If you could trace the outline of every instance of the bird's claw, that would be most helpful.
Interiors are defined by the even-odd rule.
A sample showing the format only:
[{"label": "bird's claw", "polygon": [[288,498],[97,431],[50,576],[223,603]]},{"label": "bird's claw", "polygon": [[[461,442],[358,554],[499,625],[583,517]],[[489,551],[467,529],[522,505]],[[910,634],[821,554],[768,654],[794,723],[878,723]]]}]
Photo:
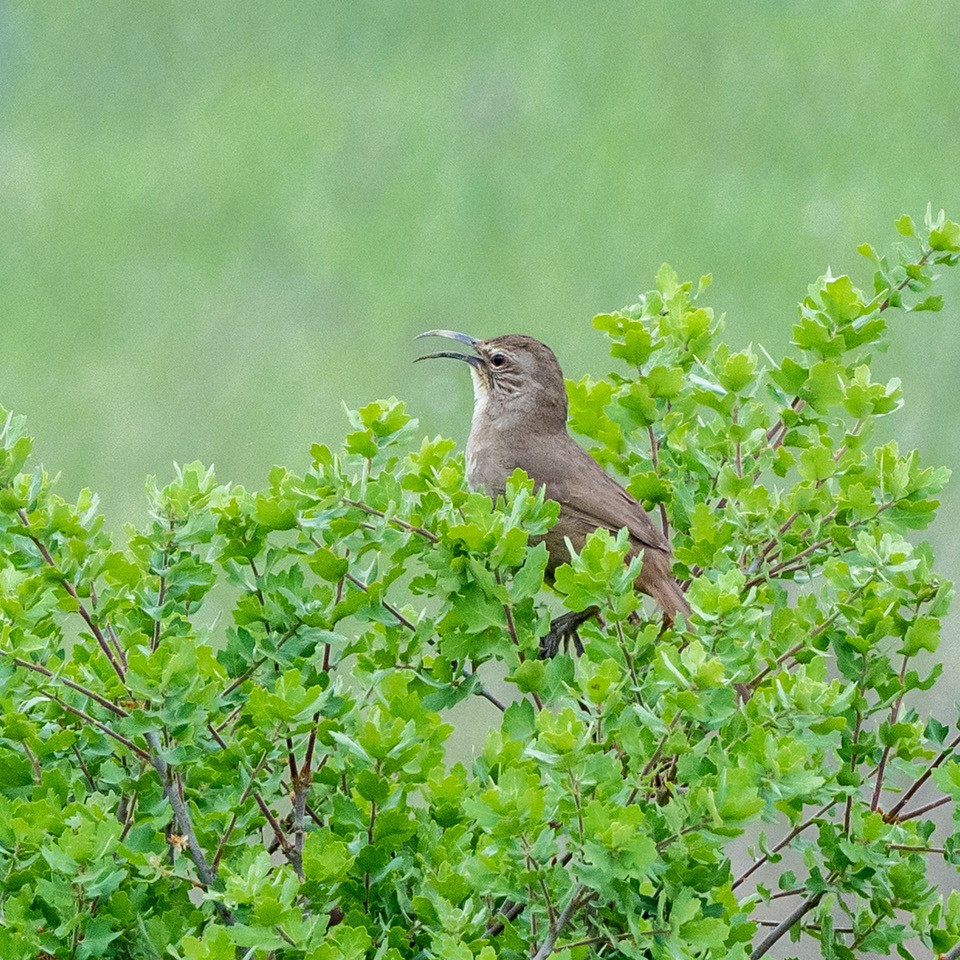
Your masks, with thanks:
[{"label": "bird's claw", "polygon": [[540,640],[540,659],[550,659],[556,656],[562,645],[565,649],[572,643],[577,655],[583,655],[584,648],[577,629],[586,621],[598,613],[597,608],[592,607],[582,611],[572,611],[555,618],[551,623],[550,631]]}]

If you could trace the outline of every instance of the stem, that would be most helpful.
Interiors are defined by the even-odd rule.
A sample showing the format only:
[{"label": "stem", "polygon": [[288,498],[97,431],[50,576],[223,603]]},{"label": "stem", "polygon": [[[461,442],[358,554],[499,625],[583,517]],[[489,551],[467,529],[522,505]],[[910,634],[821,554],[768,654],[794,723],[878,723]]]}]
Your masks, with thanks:
[{"label": "stem", "polygon": [[372,515],[380,517],[391,523],[395,524],[408,532],[415,533],[434,543],[438,543],[438,537],[424,528],[412,525],[402,519],[395,517],[389,517],[383,512],[361,501],[357,501],[343,497],[343,502],[347,504],[358,508]]},{"label": "stem", "polygon": [[[892,746],[888,745],[884,749],[878,767],[874,792],[872,797],[870,809],[873,813],[878,809],[882,792],[885,769]],[[905,690],[899,696],[894,703],[891,710],[890,721],[891,726],[896,723],[905,694]],[[901,686],[903,683],[909,656],[904,655],[899,676]]]},{"label": "stem", "polygon": [[[156,771],[160,779],[163,791],[173,811],[181,830],[187,839],[188,850],[196,868],[204,889],[208,890],[213,887],[216,881],[215,873],[207,862],[205,855],[197,839],[188,808],[177,789],[169,766],[163,758],[159,739],[153,731],[144,735],[153,754],[146,756]],[[214,906],[222,921],[227,925],[232,925],[236,922],[233,915],[221,902],[215,901]]]},{"label": "stem", "polygon": [[764,854],[742,873],[732,884],[731,890],[735,889],[743,883],[770,859],[771,855],[778,852],[786,846],[797,836],[811,826],[837,803],[839,799],[833,799],[805,821],[794,829],[768,853]]},{"label": "stem", "polygon": [[[39,785],[42,781],[42,768],[37,758],[25,740],[21,741],[26,755],[32,766],[36,780]],[[91,783],[91,787],[95,790],[95,786]]]},{"label": "stem", "polygon": [[[380,597],[380,604],[402,625],[414,633],[417,627],[394,607]],[[506,705],[481,685],[478,689],[477,693],[496,707],[502,712],[506,712]],[[348,572],[345,577],[362,591],[369,592],[369,586]],[[329,669],[329,644],[324,654],[324,670]],[[464,667],[463,674],[468,679],[474,675]],[[516,644],[516,635],[514,631],[513,637]]]},{"label": "stem", "polygon": [[[264,656],[259,658],[245,671],[230,684],[222,693],[220,697],[226,697],[250,678],[253,674],[268,658]],[[298,623],[286,631],[277,642],[277,650],[281,647],[298,632],[303,623]],[[222,725],[217,729],[223,729]]]},{"label": "stem", "polygon": [[276,838],[277,844],[296,871],[301,880],[304,879],[302,863],[297,860],[296,853],[290,845],[283,833],[282,827],[268,808],[260,792],[253,792],[254,798],[268,822]]},{"label": "stem", "polygon": [[887,813],[884,818],[889,823],[899,818],[897,816],[906,804],[932,775],[932,774],[947,758],[951,756],[956,748],[960,743],[960,735],[945,748],[941,752],[925,771],[904,794],[898,802]]},{"label": "stem", "polygon": [[568,901],[555,924],[551,925],[546,938],[540,948],[533,957],[533,960],[545,960],[552,954],[554,946],[560,934],[569,922],[575,910],[579,904],[579,900],[584,891],[583,885],[578,885],[571,893]]},{"label": "stem", "polygon": [[253,591],[255,594],[261,607],[265,607],[265,598],[262,590],[259,585],[260,575],[254,559],[253,557],[248,558],[248,563],[251,569],[254,578]]},{"label": "stem", "polygon": [[95,782],[84,759],[82,754],[75,744],[73,744],[72,749],[87,782],[93,792],[97,790]]},{"label": "stem", "polygon": [[[122,682],[126,680],[123,668],[115,657],[110,645],[99,627],[94,621],[86,607],[80,599],[76,587],[66,577],[61,577],[60,581],[65,590],[78,603],[78,612],[87,624],[94,636],[98,644]],[[22,507],[18,512],[18,516],[29,538],[37,547],[46,563],[53,569],[58,571],[57,565],[48,549],[34,533],[30,527],[28,515]]]},{"label": "stem", "polygon": [[942,797],[936,800],[906,812],[899,816],[898,821],[902,822],[919,817],[951,802],[952,797]]},{"label": "stem", "polygon": [[[216,871],[226,845],[235,826],[238,816],[236,808],[230,822],[218,846],[212,861],[212,870]],[[249,797],[257,777],[265,765],[269,754],[265,752],[259,763],[251,774],[250,779],[237,805],[238,809],[242,807]]]},{"label": "stem", "polygon": [[789,931],[792,926],[798,922],[809,912],[817,906],[825,893],[821,892],[804,901],[772,930],[762,942],[750,955],[750,960],[757,960],[764,955]]},{"label": "stem", "polygon": [[779,657],[774,664],[767,666],[755,677],[749,682],[748,687],[755,688],[772,672],[775,667],[779,666],[805,648],[809,642],[818,636],[832,625],[839,616],[841,611],[837,609],[830,617],[815,628],[808,639],[795,645]]},{"label": "stem", "polygon": [[68,704],[56,695],[45,691],[38,691],[44,696],[56,703],[63,709],[75,715],[98,729],[103,733],[119,742],[145,761],[152,762],[152,758],[150,754],[125,737],[113,730],[107,725],[81,710]]},{"label": "stem", "polygon": [[17,666],[36,672],[48,678],[58,680],[68,687],[88,697],[119,717],[124,718],[130,716],[127,711],[93,691],[59,674],[59,676],[42,665],[33,663],[14,656],[6,651],[0,650],[0,655],[8,656]]},{"label": "stem", "polygon": [[[384,599],[380,598],[379,602],[400,624],[412,631],[416,629],[414,624],[394,607]],[[364,592],[369,592],[369,586],[349,572],[347,572],[344,578]]]},{"label": "stem", "polygon": [[[655,475],[659,476],[659,443],[654,432],[652,425],[648,426],[648,434],[651,446],[651,459]],[[662,501],[659,504],[659,508],[662,530],[665,538],[669,539],[669,525],[665,505]]]}]

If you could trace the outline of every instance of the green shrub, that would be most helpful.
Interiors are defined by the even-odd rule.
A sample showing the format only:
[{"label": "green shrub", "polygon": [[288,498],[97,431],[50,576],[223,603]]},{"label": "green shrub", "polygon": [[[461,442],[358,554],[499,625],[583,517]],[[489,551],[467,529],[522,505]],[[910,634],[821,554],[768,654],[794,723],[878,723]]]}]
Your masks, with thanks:
[{"label": "green shrub", "polygon": [[[0,462],[0,670],[4,719],[0,744],[0,953],[3,957],[280,958],[762,957],[787,933],[818,938],[824,957],[958,955],[960,894],[943,900],[927,874],[933,858],[960,863],[958,731],[914,708],[942,672],[934,658],[953,587],[935,574],[931,549],[911,536],[931,523],[947,473],[873,435],[880,419],[901,407],[901,384],[872,381],[869,352],[882,346],[890,310],[938,310],[934,271],[960,259],[960,225],[928,216],[923,232],[901,218],[902,248],[895,264],[863,247],[875,270],[873,293],[863,295],[846,276],[820,278],[799,306],[794,355],[781,361],[717,341],[722,321],[666,266],[635,307],[595,318],[620,365],[607,379],[569,384],[572,425],[669,530],[695,615],[667,631],[633,592],[622,538],[598,532],[556,582],[567,606],[601,605],[604,621],[584,626],[585,655],[536,659],[552,601],[542,588],[546,549],[530,544],[558,514],[518,473],[500,503],[467,490],[453,441],[420,438],[402,403],[390,399],[353,412],[342,452],[315,445],[306,474],[275,467],[261,492],[221,483],[199,463],[183,467],[168,486],[148,485],[152,523],[118,542],[107,533],[90,492],[67,504],[42,468],[24,469],[31,449],[22,418],[4,413]],[[455,723],[474,748],[469,766],[447,760],[445,742]],[[955,832],[936,837],[931,810],[953,803]]]}]

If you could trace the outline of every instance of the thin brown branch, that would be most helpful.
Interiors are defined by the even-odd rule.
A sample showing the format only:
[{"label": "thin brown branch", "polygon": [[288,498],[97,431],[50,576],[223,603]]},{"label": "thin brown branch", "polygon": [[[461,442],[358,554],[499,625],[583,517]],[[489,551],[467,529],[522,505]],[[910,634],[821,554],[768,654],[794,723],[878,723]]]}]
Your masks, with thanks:
[{"label": "thin brown branch", "polygon": [[[269,658],[266,656],[262,656],[255,661],[252,665],[232,682],[222,693],[220,697],[226,697],[250,678],[256,670],[266,662]],[[284,633],[278,641],[276,649],[278,650],[290,639],[298,632],[302,624],[298,622]],[[222,730],[226,724],[218,726],[217,729]]]},{"label": "thin brown branch", "polygon": [[829,618],[821,623],[813,630],[808,638],[796,644],[780,656],[774,663],[767,666],[746,685],[751,688],[756,688],[774,669],[793,657],[807,647],[809,643],[832,625],[840,615],[841,611],[837,609]]},{"label": "thin brown branch", "polygon": [[824,896],[824,892],[820,892],[806,899],[785,918],[776,924],[770,933],[750,955],[750,960],[758,960],[762,957],[797,923],[809,912],[814,909]]},{"label": "thin brown branch", "polygon": [[[77,611],[87,624],[101,649],[122,682],[126,679],[123,667],[116,658],[111,647],[100,628],[95,622],[84,604],[80,599],[77,589],[67,578],[61,576],[60,583],[77,604]],[[30,540],[36,545],[47,565],[59,573],[59,568],[46,546],[31,529],[28,516],[22,507],[18,512],[18,516],[25,531]]]},{"label": "thin brown branch", "polygon": [[[411,631],[415,631],[416,626],[398,610],[383,598],[379,598],[379,602],[399,623]],[[369,586],[349,572],[345,574],[345,579],[364,592],[369,592]]]},{"label": "thin brown branch", "polygon": [[343,502],[349,505],[360,509],[371,515],[378,516],[394,524],[410,533],[414,533],[428,540],[432,543],[438,542],[438,537],[434,534],[424,528],[413,525],[397,517],[389,516],[383,512],[363,502],[345,498],[343,498]]},{"label": "thin brown branch", "polygon": [[93,700],[120,718],[128,717],[129,713],[124,709],[91,690],[61,675],[56,674],[45,667],[17,657],[6,651],[0,649],[0,654],[9,657],[15,665],[33,671],[51,679],[57,680],[72,689]]},{"label": "thin brown branch", "polygon": [[574,912],[580,905],[580,899],[583,895],[585,887],[578,885],[571,893],[567,903],[555,923],[550,925],[547,936],[540,948],[533,957],[533,960],[545,960],[553,953],[556,942],[559,936],[568,924]]},{"label": "thin brown branch", "polygon": [[[648,425],[648,433],[651,449],[651,461],[655,475],[659,478],[660,474],[659,467],[659,442],[653,429],[653,425]],[[661,499],[659,503],[659,509],[662,531],[665,538],[669,539],[669,524],[664,503]]]},{"label": "thin brown branch", "polygon": [[[178,790],[172,770],[163,758],[161,745],[157,733],[149,732],[145,737],[152,753],[148,755],[148,759],[160,778],[162,788],[177,821],[180,830],[187,839],[187,848],[204,889],[211,889],[216,883],[216,872],[211,868],[197,839],[188,807]],[[222,921],[227,925],[232,925],[236,922],[233,914],[220,901],[214,901],[214,906]]]},{"label": "thin brown branch", "polygon": [[273,832],[279,847],[297,872],[299,877],[303,880],[302,862],[296,862],[296,853],[289,843],[284,834],[281,826],[269,809],[259,792],[254,792],[253,796],[265,817]]},{"label": "thin brown branch", "polygon": [[261,607],[266,607],[265,598],[262,590],[259,585],[260,575],[254,559],[253,557],[248,558],[248,563],[251,569],[254,578],[253,591],[257,597],[259,603]]},{"label": "thin brown branch", "polygon": [[81,752],[75,744],[72,744],[72,750],[77,760],[79,766],[84,775],[86,781],[92,792],[96,792],[97,788],[86,762]]},{"label": "thin brown branch", "polygon": [[[876,774],[876,782],[870,808],[873,813],[878,809],[882,793],[885,770],[892,746],[888,744],[883,750]],[[889,722],[891,726],[897,722],[900,709],[906,692],[902,691],[892,706]],[[904,655],[902,661],[899,677],[900,684],[903,684],[909,657]]]},{"label": "thin brown branch", "polygon": [[769,860],[773,854],[777,853],[789,844],[794,838],[814,824],[837,803],[839,799],[833,799],[826,804],[805,821],[792,830],[770,851],[762,855],[733,882],[730,890],[734,890],[743,883]]},{"label": "thin brown branch", "polygon": [[953,754],[960,742],[960,736],[957,736],[948,746],[943,749],[935,760],[929,765],[927,769],[911,786],[894,806],[884,815],[884,819],[890,822],[898,820],[898,814],[920,789],[930,778],[935,770],[947,759]]},{"label": "thin brown branch", "polygon": [[95,727],[103,733],[126,747],[142,759],[149,762],[152,760],[151,755],[128,739],[115,731],[105,724],[83,711],[68,704],[55,694],[41,690],[41,694],[57,704],[63,709],[71,713]]},{"label": "thin brown branch", "polygon": [[920,817],[932,811],[952,802],[952,797],[946,796],[930,802],[921,806],[905,812],[898,817],[898,822],[903,822]]}]

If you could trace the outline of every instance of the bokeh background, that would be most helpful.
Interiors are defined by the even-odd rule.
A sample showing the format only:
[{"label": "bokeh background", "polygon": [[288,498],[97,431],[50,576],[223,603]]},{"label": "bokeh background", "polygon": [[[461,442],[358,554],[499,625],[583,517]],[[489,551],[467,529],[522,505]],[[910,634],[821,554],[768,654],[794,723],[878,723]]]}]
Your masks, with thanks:
[{"label": "bokeh background", "polygon": [[[730,343],[762,342],[773,354],[787,347],[797,301],[828,265],[869,285],[869,266],[854,250],[865,239],[886,250],[897,238],[891,222],[904,211],[920,219],[928,201],[960,217],[960,18],[953,0],[850,2],[711,2],[452,3],[387,0],[371,3],[105,2],[0,5],[0,404],[28,415],[38,454],[70,497],[86,485],[99,492],[110,526],[145,519],[144,476],[170,477],[173,461],[215,461],[219,477],[259,485],[274,462],[305,468],[311,441],[337,442],[346,425],[341,407],[393,394],[405,398],[427,432],[465,437],[471,404],[468,378],[453,363],[412,367],[414,332],[443,325],[484,335],[525,331],[551,342],[570,377],[608,370],[603,340],[590,327],[593,314],[632,302],[666,260],[687,278],[713,272],[709,301],[727,316]],[[908,404],[889,429],[932,461],[958,466],[960,278],[949,279],[944,313],[898,317],[880,372],[904,378]],[[946,574],[960,576],[957,484],[932,535]]]},{"label": "bokeh background", "polygon": [[[607,372],[607,353],[590,317],[634,301],[666,260],[685,277],[714,274],[708,301],[727,315],[730,343],[760,342],[774,354],[787,348],[797,300],[828,266],[869,286],[870,271],[854,247],[865,240],[885,251],[898,239],[891,224],[904,211],[920,220],[928,201],[960,217],[960,18],[955,0],[797,0],[506,2],[286,0],[282,3],[175,0],[32,3],[0,1],[0,405],[28,415],[38,455],[71,498],[85,485],[99,492],[110,527],[145,520],[144,477],[170,477],[174,460],[216,462],[218,477],[258,486],[275,462],[305,469],[312,441],[338,442],[346,424],[341,408],[392,394],[405,398],[426,432],[465,437],[471,404],[469,381],[453,363],[412,367],[415,332],[442,325],[484,335],[525,331],[553,344],[569,377]],[[960,277],[951,277],[942,314],[897,315],[880,371],[905,382],[907,404],[888,429],[929,461],[960,467]],[[959,481],[948,493],[932,539],[944,574],[960,581]],[[952,664],[960,646],[956,615],[939,654]],[[950,722],[949,682],[942,700],[924,707]]]}]

